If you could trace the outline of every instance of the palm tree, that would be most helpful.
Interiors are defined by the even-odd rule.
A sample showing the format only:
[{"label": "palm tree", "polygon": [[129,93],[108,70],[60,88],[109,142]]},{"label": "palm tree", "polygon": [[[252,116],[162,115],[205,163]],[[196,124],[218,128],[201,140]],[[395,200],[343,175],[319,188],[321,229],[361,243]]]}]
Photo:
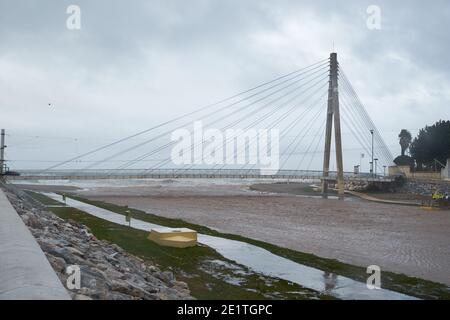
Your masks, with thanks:
[{"label": "palm tree", "polygon": [[404,156],[405,154],[406,148],[407,150],[410,145],[412,140],[412,136],[410,132],[408,130],[404,129],[402,129],[398,137],[399,137],[399,143],[401,147],[401,155]]}]

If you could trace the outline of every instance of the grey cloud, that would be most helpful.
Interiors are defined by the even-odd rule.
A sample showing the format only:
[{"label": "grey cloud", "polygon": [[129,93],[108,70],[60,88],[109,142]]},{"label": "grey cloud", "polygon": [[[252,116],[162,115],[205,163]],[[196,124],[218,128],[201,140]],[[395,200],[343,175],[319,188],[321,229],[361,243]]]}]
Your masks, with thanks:
[{"label": "grey cloud", "polygon": [[[0,2],[0,64],[5,72],[0,75],[0,125],[19,135],[68,136],[88,140],[83,145],[66,149],[60,144],[47,148],[48,156],[60,158],[142,129],[186,111],[245,89],[328,56],[334,42],[342,64],[377,125],[383,131],[388,144],[396,151],[396,132],[403,128],[420,128],[441,118],[449,118],[450,73],[445,60],[449,47],[449,2],[444,0],[431,2],[415,1],[260,1],[254,0],[128,1],[29,1],[22,0]],[[382,30],[370,31],[365,27],[366,7],[372,4],[379,5],[382,11]],[[79,4],[82,11],[82,31],[70,31],[65,28],[68,4]],[[7,150],[12,158],[32,158],[37,154],[28,149]],[[55,102],[56,110],[46,108],[47,102]],[[398,118],[405,116],[406,121],[399,123]],[[432,98],[426,100],[422,96],[427,94]]]}]

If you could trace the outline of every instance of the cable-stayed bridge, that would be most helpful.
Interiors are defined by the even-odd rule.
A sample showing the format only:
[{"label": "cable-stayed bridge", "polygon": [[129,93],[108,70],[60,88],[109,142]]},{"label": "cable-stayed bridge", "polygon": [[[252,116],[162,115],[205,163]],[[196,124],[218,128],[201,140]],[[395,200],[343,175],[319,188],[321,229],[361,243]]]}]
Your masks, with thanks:
[{"label": "cable-stayed bridge", "polygon": [[[333,53],[328,58],[268,81],[219,101],[178,116],[131,135],[92,149],[66,160],[53,163],[43,170],[21,170],[21,179],[29,179],[148,178],[194,177],[209,178],[241,178],[322,179],[325,192],[330,179],[337,181],[337,188],[343,193],[344,180],[391,181],[382,175],[387,167],[393,164],[393,157],[337,59],[337,54]],[[180,151],[181,136],[174,133],[194,129],[189,137],[189,145]],[[366,174],[362,172],[362,156],[371,160]],[[263,171],[268,159],[276,161],[276,165],[268,172]],[[351,169],[344,173],[344,160],[352,158]],[[265,132],[267,143],[261,145],[260,132]],[[275,150],[273,131],[277,130],[278,143]],[[196,136],[195,128],[202,124],[202,134]],[[266,163],[257,158],[265,153]],[[245,144],[241,149],[236,143],[240,140]],[[183,161],[174,161],[174,154]],[[252,158],[251,151],[257,154]],[[227,135],[232,131],[236,135]]]}]

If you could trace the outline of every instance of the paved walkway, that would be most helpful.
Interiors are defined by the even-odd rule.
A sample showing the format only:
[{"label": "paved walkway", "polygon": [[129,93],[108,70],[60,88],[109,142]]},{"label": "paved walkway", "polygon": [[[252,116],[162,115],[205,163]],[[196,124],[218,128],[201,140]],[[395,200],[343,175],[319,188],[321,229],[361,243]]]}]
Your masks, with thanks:
[{"label": "paved walkway", "polygon": [[37,242],[12,206],[2,190],[0,190],[0,300],[18,299],[19,300],[70,300],[70,297],[57,276]]}]

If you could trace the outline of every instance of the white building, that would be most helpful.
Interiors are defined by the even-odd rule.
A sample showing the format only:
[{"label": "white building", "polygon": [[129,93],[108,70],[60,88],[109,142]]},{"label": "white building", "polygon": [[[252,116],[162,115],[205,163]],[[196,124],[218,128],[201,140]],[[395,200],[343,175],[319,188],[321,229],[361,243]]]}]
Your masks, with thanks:
[{"label": "white building", "polygon": [[445,179],[449,180],[450,178],[450,158],[447,159],[446,167],[442,169],[441,173],[441,177],[444,179]]}]

